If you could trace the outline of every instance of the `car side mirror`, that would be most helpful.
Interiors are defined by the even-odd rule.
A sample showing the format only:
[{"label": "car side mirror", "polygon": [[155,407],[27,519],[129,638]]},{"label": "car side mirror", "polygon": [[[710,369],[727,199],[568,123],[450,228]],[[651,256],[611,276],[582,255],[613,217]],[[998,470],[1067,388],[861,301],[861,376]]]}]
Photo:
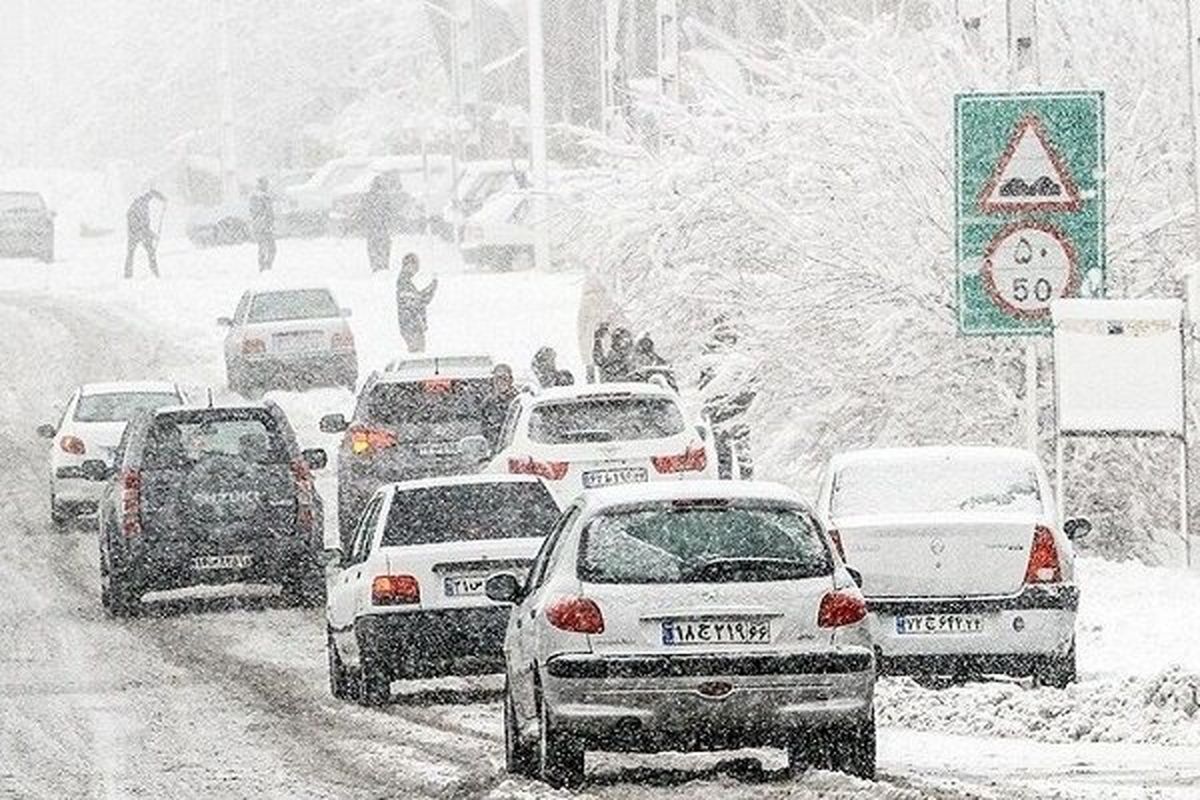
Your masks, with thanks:
[{"label": "car side mirror", "polygon": [[522,587],[514,575],[507,573],[500,573],[489,578],[485,584],[485,593],[488,598],[497,603],[516,604],[522,598]]},{"label": "car side mirror", "polygon": [[108,479],[112,472],[109,466],[104,461],[97,459],[90,459],[83,462],[80,468],[83,477],[87,480],[97,482],[102,482]]},{"label": "car side mirror", "polygon": [[301,457],[310,469],[315,470],[319,470],[323,469],[327,466],[328,460],[325,449],[316,448],[303,450]]},{"label": "car side mirror", "polygon": [[324,433],[342,433],[349,427],[348,423],[343,414],[338,413],[336,414],[329,414],[322,417],[319,422],[319,430]]},{"label": "car side mirror", "polygon": [[345,318],[348,318],[352,316],[352,309],[348,308],[340,308],[340,315]]},{"label": "car side mirror", "polygon": [[481,462],[490,458],[491,454],[491,450],[486,438],[480,435],[474,435],[461,438],[459,444],[460,453],[474,461]]},{"label": "car side mirror", "polygon": [[846,569],[851,578],[860,590],[863,586],[863,576],[861,572],[854,568],[847,566]]},{"label": "car side mirror", "polygon": [[696,425],[695,429],[701,441],[708,441],[708,428],[704,425]]},{"label": "car side mirror", "polygon": [[233,327],[233,322],[232,318],[228,317],[218,317],[217,322],[218,326],[225,327]]},{"label": "car side mirror", "polygon": [[55,426],[48,424],[44,424],[37,427],[36,432],[40,438],[49,439],[53,439],[57,432]]},{"label": "car side mirror", "polygon": [[1089,534],[1092,530],[1092,525],[1089,519],[1081,517],[1074,517],[1066,520],[1063,526],[1063,530],[1068,539],[1072,541],[1083,538]]}]

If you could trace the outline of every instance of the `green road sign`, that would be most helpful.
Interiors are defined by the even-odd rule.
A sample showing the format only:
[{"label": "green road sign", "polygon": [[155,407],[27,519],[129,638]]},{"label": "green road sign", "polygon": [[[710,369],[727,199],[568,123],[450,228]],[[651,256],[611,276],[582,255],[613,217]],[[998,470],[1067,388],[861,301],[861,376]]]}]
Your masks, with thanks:
[{"label": "green road sign", "polygon": [[1050,334],[1050,302],[1057,297],[1103,297],[1105,284],[1104,213],[1104,121],[1102,92],[1054,92],[1019,94],[962,94],[955,97],[956,173],[956,272],[959,330],[965,334]]}]

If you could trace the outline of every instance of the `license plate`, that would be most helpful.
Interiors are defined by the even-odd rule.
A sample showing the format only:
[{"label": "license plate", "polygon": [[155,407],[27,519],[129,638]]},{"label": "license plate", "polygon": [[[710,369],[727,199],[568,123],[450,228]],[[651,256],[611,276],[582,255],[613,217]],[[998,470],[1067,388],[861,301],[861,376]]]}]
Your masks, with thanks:
[{"label": "license plate", "polygon": [[664,620],[661,625],[662,643],[669,646],[698,644],[703,645],[769,644],[771,640],[771,628],[769,620],[757,619],[733,620]]},{"label": "license plate", "polygon": [[458,455],[460,452],[460,446],[458,442],[427,442],[416,444],[416,451],[419,455],[430,456],[445,456]]},{"label": "license plate", "polygon": [[282,353],[292,353],[320,349],[324,339],[320,333],[304,332],[302,333],[294,333],[276,334],[273,338],[275,350]]},{"label": "license plate", "polygon": [[982,634],[984,626],[982,616],[970,614],[927,614],[921,615],[898,616],[894,619],[897,634],[904,635]]},{"label": "license plate", "polygon": [[226,554],[222,555],[199,556],[192,559],[192,566],[198,570],[212,570],[243,569],[250,566],[252,562],[252,556],[248,554]]},{"label": "license plate", "polygon": [[480,574],[472,575],[447,575],[443,580],[444,594],[448,597],[473,597],[485,595],[485,586],[488,575]]},{"label": "license plate", "polygon": [[647,482],[648,478],[646,468],[623,468],[599,470],[584,472],[582,478],[582,485],[586,489],[633,483]]}]

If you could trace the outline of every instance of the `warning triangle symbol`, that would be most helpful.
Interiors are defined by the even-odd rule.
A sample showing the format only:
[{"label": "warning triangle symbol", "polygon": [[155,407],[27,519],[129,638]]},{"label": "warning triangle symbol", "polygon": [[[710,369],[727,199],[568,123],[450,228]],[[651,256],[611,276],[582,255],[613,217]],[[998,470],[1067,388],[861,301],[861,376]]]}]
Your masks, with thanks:
[{"label": "warning triangle symbol", "polygon": [[1079,190],[1062,160],[1052,146],[1044,126],[1035,114],[1027,114],[1019,120],[991,176],[979,196],[979,207],[985,213],[1005,213],[1031,211],[1077,211],[1083,206]]}]

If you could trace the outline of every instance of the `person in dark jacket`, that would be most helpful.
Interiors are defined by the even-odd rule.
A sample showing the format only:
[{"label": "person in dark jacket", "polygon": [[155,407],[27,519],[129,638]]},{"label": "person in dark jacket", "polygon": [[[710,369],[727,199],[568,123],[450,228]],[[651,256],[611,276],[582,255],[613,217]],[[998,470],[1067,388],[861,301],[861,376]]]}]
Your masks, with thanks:
[{"label": "person in dark jacket", "polygon": [[276,253],[274,201],[267,178],[259,177],[257,184],[257,189],[249,199],[249,213],[252,233],[258,245],[258,261],[260,273],[271,270]]},{"label": "person in dark jacket", "polygon": [[127,254],[125,264],[124,278],[133,278],[133,262],[136,249],[140,244],[146,251],[150,271],[156,278],[160,276],[157,268],[156,247],[157,235],[151,225],[150,203],[154,198],[165,204],[165,197],[155,189],[150,190],[134,199],[127,212]]},{"label": "person in dark jacket", "polygon": [[[716,377],[714,359],[732,350],[738,343],[737,333],[726,317],[722,314],[714,320],[712,332],[704,350],[710,362],[700,373],[698,387],[704,395],[703,405],[704,413],[713,429],[718,459],[719,478],[750,479],[753,475],[753,463],[750,448],[750,430],[745,418],[758,393],[752,378],[741,391],[716,393],[705,391]],[[735,460],[739,470],[735,475]]]},{"label": "person in dark jacket", "polygon": [[493,368],[491,391],[484,400],[482,408],[483,434],[487,440],[492,453],[497,452],[508,412],[513,400],[517,395],[511,367],[501,362]]},{"label": "person in dark jacket", "polygon": [[377,175],[372,181],[368,191],[363,195],[361,207],[359,211],[366,241],[371,272],[385,271],[390,268],[391,242],[391,234],[395,214],[390,193],[383,177]]},{"label": "person in dark jacket", "polygon": [[532,371],[541,389],[559,386],[567,386],[574,384],[574,377],[569,370],[558,368],[556,363],[557,353],[553,348],[547,346],[539,349],[535,354],[531,363]]},{"label": "person in dark jacket", "polygon": [[[609,337],[609,327],[607,323],[603,323],[596,329],[593,341],[592,361],[598,371],[600,382],[616,382],[630,380],[634,371],[634,341],[631,332],[625,328],[616,328]],[[605,346],[605,339],[609,340],[607,350]]]},{"label": "person in dark jacket", "polygon": [[397,321],[401,335],[409,353],[424,352],[427,326],[427,308],[432,299],[437,287],[436,277],[423,289],[418,289],[413,280],[419,270],[419,260],[415,252],[404,255],[396,284]]}]

